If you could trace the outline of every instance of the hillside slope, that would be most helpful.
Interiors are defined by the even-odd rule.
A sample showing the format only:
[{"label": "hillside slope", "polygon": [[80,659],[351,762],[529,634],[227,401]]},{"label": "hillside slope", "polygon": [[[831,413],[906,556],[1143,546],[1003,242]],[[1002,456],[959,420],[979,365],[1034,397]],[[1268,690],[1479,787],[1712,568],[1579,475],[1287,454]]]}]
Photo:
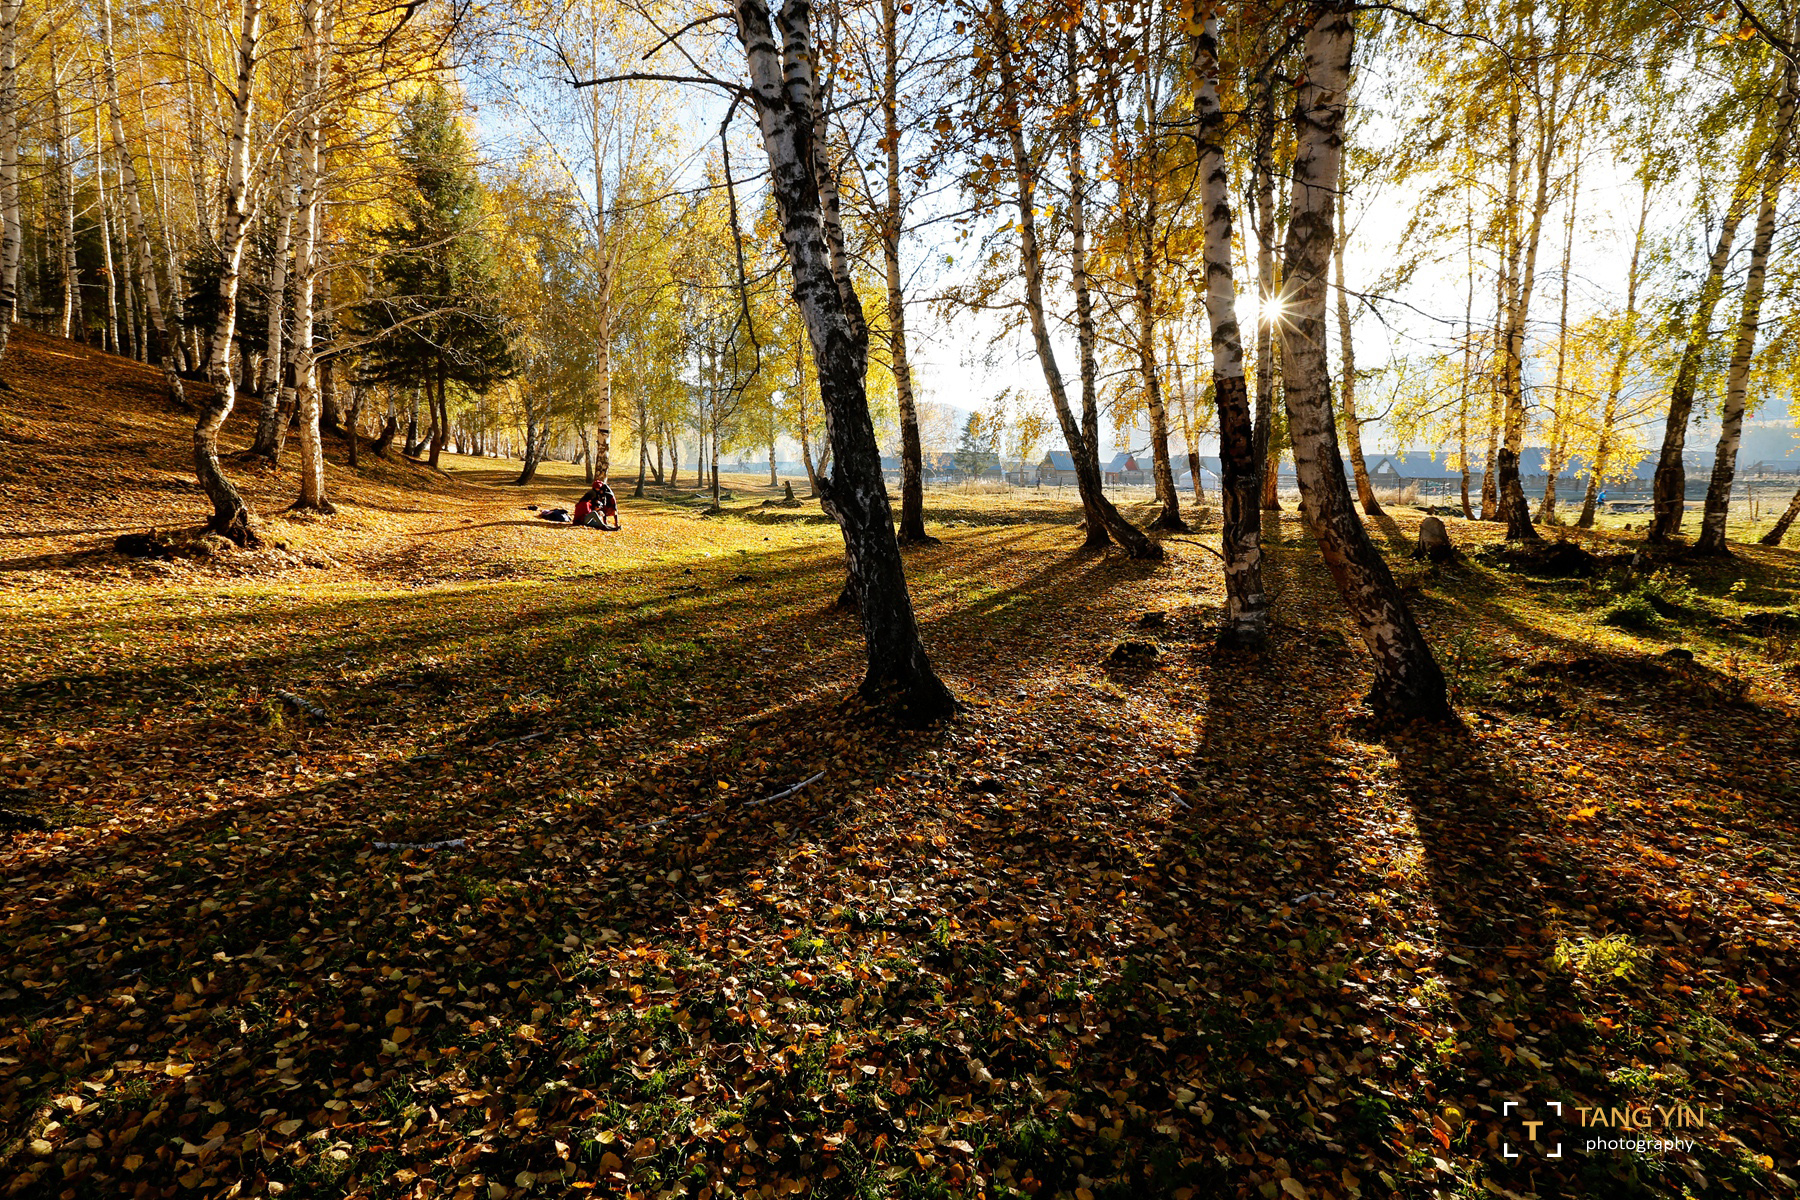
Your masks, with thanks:
[{"label": "hillside slope", "polygon": [[[293,439],[279,468],[241,457],[253,436],[256,409],[241,401],[220,434],[225,468],[255,514],[267,547],[206,563],[133,561],[112,552],[118,535],[149,530],[193,530],[204,524],[209,508],[191,467],[193,415],[174,406],[159,371],[142,363],[18,327],[0,375],[13,390],[0,394],[0,565],[10,585],[42,584],[50,571],[94,583],[202,570],[210,574],[263,574],[303,568],[386,573],[407,536],[453,512],[472,522],[498,504],[517,514],[527,502],[568,503],[580,484],[571,467],[556,463],[534,487],[517,491],[501,485],[513,476],[506,464],[464,459],[455,475],[398,457],[378,459],[364,446],[358,469],[346,466],[347,445],[333,434],[326,437],[328,494],[341,511],[329,520],[284,512],[298,494],[298,468]],[[190,392],[204,394],[208,385],[189,383]]]}]

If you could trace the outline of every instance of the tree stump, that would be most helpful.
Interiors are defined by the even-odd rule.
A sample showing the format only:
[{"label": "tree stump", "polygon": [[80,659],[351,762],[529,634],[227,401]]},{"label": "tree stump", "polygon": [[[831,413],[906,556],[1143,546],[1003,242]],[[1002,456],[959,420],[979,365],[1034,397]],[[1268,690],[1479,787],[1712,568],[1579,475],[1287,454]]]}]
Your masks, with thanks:
[{"label": "tree stump", "polygon": [[1422,559],[1437,563],[1448,561],[1454,557],[1455,551],[1448,537],[1446,528],[1442,520],[1435,516],[1427,516],[1420,522],[1418,543],[1412,555],[1413,559]]}]

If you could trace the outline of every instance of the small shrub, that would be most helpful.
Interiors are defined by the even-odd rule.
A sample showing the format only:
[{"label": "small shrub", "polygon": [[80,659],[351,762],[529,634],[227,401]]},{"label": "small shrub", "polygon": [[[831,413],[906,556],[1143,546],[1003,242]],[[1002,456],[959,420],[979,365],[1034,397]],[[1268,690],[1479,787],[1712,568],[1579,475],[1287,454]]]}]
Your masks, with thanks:
[{"label": "small shrub", "polygon": [[1659,570],[1639,583],[1637,591],[1661,617],[1673,618],[1700,610],[1703,605],[1700,596],[1687,581],[1667,570]]},{"label": "small shrub", "polygon": [[1640,592],[1633,592],[1616,600],[1603,612],[1601,623],[1610,626],[1629,629],[1645,630],[1654,628],[1661,623],[1662,616],[1652,601]]}]

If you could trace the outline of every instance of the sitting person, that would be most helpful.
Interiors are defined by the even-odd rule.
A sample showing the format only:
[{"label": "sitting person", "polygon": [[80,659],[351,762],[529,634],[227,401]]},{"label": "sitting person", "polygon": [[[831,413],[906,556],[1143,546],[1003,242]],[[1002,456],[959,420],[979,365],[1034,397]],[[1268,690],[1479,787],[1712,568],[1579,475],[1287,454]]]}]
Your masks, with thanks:
[{"label": "sitting person", "polygon": [[585,493],[576,504],[573,515],[573,523],[578,526],[593,528],[601,528],[600,508],[601,500],[600,484],[595,484]]},{"label": "sitting person", "polygon": [[[616,498],[608,483],[602,479],[597,485],[597,502],[600,518],[596,528],[611,531],[621,531],[621,526]],[[612,524],[606,524],[609,517]]]}]

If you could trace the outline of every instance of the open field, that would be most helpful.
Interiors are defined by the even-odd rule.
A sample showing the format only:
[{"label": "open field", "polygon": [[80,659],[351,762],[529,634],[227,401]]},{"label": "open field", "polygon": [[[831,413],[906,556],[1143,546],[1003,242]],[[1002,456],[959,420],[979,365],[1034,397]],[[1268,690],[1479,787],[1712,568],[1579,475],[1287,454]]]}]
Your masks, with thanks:
[{"label": "open field", "polygon": [[[735,477],[722,516],[684,490],[623,499],[623,534],[549,527],[523,506],[571,503],[582,480],[556,463],[520,490],[507,463],[452,458],[442,476],[405,462],[330,467],[337,517],[282,517],[293,474],[232,469],[266,523],[264,550],[150,563],[111,553],[118,532],[199,522],[181,415],[163,410],[151,371],[20,333],[0,443],[0,800],[14,831],[0,834],[0,1193],[21,1196],[557,1196],[1255,1197],[1792,1195],[1800,1143],[1800,1007],[1795,1004],[1800,734],[1800,552],[1743,546],[1735,560],[1541,578],[1472,552],[1499,530],[1449,519],[1464,560],[1434,569],[1404,559],[1421,514],[1401,509],[1376,527],[1450,676],[1467,728],[1376,736],[1359,719],[1369,673],[1310,539],[1290,507],[1270,533],[1276,634],[1265,656],[1220,654],[1208,637],[1221,597],[1211,529],[1168,539],[1160,566],[1079,553],[1075,509],[1055,496],[930,495],[926,516],[942,544],[907,552],[913,595],[935,662],[967,710],[939,729],[898,731],[853,701],[862,652],[854,616],[836,612],[843,544],[817,507],[776,508],[765,478]],[[1650,1129],[1583,1126],[1577,1111],[1645,1106]],[[1509,1101],[1524,1101],[1568,1150],[1531,1143]],[[1679,1149],[1589,1149],[1590,1140],[1667,1138]],[[1579,539],[1599,553],[1633,546],[1605,529]]]}]

